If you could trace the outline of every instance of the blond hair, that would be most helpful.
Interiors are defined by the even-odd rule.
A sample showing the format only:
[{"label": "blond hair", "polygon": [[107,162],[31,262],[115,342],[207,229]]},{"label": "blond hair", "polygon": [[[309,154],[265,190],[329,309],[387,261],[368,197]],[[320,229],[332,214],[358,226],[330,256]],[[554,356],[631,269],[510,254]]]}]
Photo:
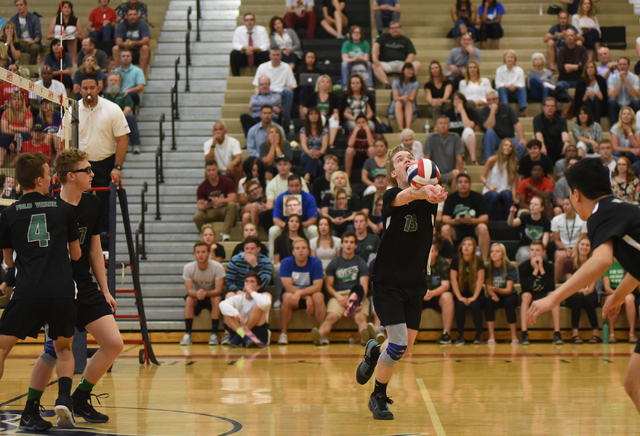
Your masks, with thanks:
[{"label": "blond hair", "polygon": [[396,179],[391,176],[391,172],[394,171],[394,164],[393,159],[397,153],[404,151],[408,152],[413,160],[413,153],[402,145],[398,145],[392,149],[387,152],[387,161],[385,167],[387,174],[387,182],[389,186],[394,187],[398,186]]}]

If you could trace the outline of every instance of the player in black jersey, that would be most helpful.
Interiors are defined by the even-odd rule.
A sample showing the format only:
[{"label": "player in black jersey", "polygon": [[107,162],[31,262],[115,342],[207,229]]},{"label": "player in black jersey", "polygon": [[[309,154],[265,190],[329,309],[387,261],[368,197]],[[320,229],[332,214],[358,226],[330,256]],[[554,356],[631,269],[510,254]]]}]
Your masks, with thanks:
[{"label": "player in black jersey", "polygon": [[[4,368],[4,360],[18,339],[24,339],[28,336],[36,338],[42,327],[47,323],[54,348],[59,357],[57,371],[59,379],[59,394],[54,411],[63,422],[73,418],[73,410],[70,395],[74,366],[72,346],[76,315],[74,299],[76,290],[72,275],[71,259],[78,260],[81,255],[78,227],[73,208],[65,202],[47,196],[51,181],[50,169],[45,156],[41,153],[26,153],[19,155],[16,165],[16,177],[25,194],[21,200],[6,208],[0,216],[0,243],[7,266],[16,268],[14,291],[10,301],[0,319],[0,379]],[[39,416],[39,400],[31,399],[20,422],[20,429],[42,432],[53,425]]]},{"label": "player in black jersey", "polygon": [[[62,186],[60,196],[62,200],[73,206],[78,223],[82,255],[80,259],[72,263],[74,279],[78,290],[76,303],[77,307],[77,317],[76,326],[79,331],[87,330],[98,342],[99,350],[88,362],[79,385],[72,396],[74,414],[92,423],[106,423],[110,417],[95,410],[90,400],[92,388],[102,377],[123,349],[123,342],[113,314],[118,306],[109,291],[105,274],[104,259],[100,242],[100,200],[95,196],[85,192],[90,189],[93,176],[87,153],[76,149],[68,149],[59,153],[55,162],[55,168]],[[45,344],[45,350],[35,364],[30,383],[30,392],[39,398],[48,384],[56,364],[56,353],[49,344]],[[92,280],[91,269],[96,279],[98,285]],[[74,422],[68,422],[69,427],[73,427]]]},{"label": "player in black jersey", "polygon": [[[560,287],[545,298],[534,302],[528,312],[528,323],[534,324],[539,315],[552,309],[568,297],[598,280],[611,267],[614,257],[627,273],[611,298],[607,299],[601,313],[605,319],[617,314],[627,295],[637,288],[640,281],[640,208],[616,198],[612,195],[609,177],[609,169],[598,159],[590,158],[579,161],[564,174],[570,189],[570,198],[576,212],[587,224],[588,234],[593,250],[591,258]],[[625,388],[640,413],[640,341],[629,363],[625,380]]]},{"label": "player in black jersey", "polygon": [[356,377],[359,384],[365,384],[372,376],[378,363],[374,391],[370,397],[369,406],[375,419],[394,419],[387,405],[392,403],[385,392],[396,365],[405,352],[409,352],[416,337],[420,323],[423,299],[427,291],[426,279],[432,240],[437,204],[447,199],[445,189],[438,185],[424,186],[418,190],[410,188],[406,173],[413,160],[412,152],[399,145],[387,154],[387,180],[392,187],[384,193],[382,215],[385,231],[379,249],[372,275],[374,306],[382,324],[387,330],[388,340],[380,346],[373,339],[366,344],[364,361],[358,366]]}]

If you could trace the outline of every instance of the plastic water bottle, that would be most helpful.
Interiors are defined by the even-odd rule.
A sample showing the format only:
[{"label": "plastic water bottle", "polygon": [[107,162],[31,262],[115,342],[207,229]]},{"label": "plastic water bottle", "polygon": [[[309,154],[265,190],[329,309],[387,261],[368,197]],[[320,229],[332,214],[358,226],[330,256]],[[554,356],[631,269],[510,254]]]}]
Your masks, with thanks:
[{"label": "plastic water bottle", "polygon": [[290,120],[289,129],[289,134],[295,134],[295,125],[293,120],[294,119]]},{"label": "plastic water bottle", "polygon": [[425,132],[425,133],[429,134],[430,132],[430,124],[429,119],[427,119],[424,126]]},{"label": "plastic water bottle", "polygon": [[609,328],[608,321],[605,321],[603,324],[602,330],[603,334],[603,342],[604,344],[608,344],[609,342]]},{"label": "plastic water bottle", "polygon": [[539,9],[539,15],[542,16],[543,14],[543,6],[544,5],[540,4]]}]

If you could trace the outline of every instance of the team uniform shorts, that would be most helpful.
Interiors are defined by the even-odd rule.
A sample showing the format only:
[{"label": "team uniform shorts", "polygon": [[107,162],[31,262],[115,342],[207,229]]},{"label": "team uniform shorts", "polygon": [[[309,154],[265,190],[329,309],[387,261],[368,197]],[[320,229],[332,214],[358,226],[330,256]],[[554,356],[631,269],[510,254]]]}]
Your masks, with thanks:
[{"label": "team uniform shorts", "polygon": [[396,285],[377,282],[373,283],[373,299],[377,314],[382,326],[387,326],[406,323],[408,329],[419,330],[422,312],[422,303],[427,290],[425,284],[420,284],[408,287],[401,287]]},{"label": "team uniform shorts", "polygon": [[113,315],[111,306],[107,303],[103,293],[98,288],[94,281],[77,283],[78,291],[78,298],[76,301],[77,314],[76,315],[76,327],[78,331],[85,331],[87,325],[107,315]]},{"label": "team uniform shorts", "polygon": [[68,338],[73,337],[76,324],[76,306],[74,298],[57,298],[21,299],[11,299],[0,318],[0,335],[12,336],[24,340],[27,336],[37,338],[39,333],[46,323],[49,327],[49,335],[52,340],[56,340],[61,337]]}]

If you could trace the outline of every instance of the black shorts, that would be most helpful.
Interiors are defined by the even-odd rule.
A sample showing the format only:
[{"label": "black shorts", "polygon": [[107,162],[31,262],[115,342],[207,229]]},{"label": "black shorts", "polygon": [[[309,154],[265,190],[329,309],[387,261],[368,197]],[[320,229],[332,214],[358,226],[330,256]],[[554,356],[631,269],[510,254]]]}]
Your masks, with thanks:
[{"label": "black shorts", "polygon": [[269,338],[269,325],[270,324],[266,323],[260,326],[256,326],[252,329],[251,330],[254,335],[262,342],[266,345],[268,344]]},{"label": "black shorts", "polygon": [[60,337],[69,338],[73,337],[76,321],[76,307],[74,298],[43,298],[39,299],[11,299],[0,318],[0,335],[13,336],[23,340],[28,336],[36,338],[45,324],[49,326],[49,338],[55,340]]},{"label": "black shorts", "polygon": [[472,237],[477,241],[476,231],[476,226],[470,225],[465,225],[461,226],[454,226],[455,234],[454,246],[458,246],[464,238],[468,237]]},{"label": "black shorts", "polygon": [[[205,309],[210,311],[212,310],[211,297],[206,297],[202,300],[198,300],[196,306],[194,310],[194,315],[197,316]],[[187,296],[183,297],[186,301]]]},{"label": "black shorts", "polygon": [[400,287],[378,282],[373,283],[373,299],[377,314],[381,322],[381,325],[386,327],[393,325],[406,323],[408,329],[418,330],[420,325],[422,310],[422,303],[427,290],[426,286],[422,284],[410,287]]},{"label": "black shorts", "polygon": [[77,303],[76,324],[76,328],[81,332],[85,330],[87,325],[107,315],[114,315],[111,307],[104,298],[101,302],[90,304]]},{"label": "black shorts", "polygon": [[531,295],[532,297],[532,302],[546,297],[549,294],[546,292],[522,292],[520,295],[520,303],[522,303],[522,295],[525,293],[527,293]]},{"label": "black shorts", "polygon": [[439,304],[440,298],[440,296],[436,296],[427,301],[422,300],[422,310],[427,309],[432,309],[441,312],[441,308]]}]

